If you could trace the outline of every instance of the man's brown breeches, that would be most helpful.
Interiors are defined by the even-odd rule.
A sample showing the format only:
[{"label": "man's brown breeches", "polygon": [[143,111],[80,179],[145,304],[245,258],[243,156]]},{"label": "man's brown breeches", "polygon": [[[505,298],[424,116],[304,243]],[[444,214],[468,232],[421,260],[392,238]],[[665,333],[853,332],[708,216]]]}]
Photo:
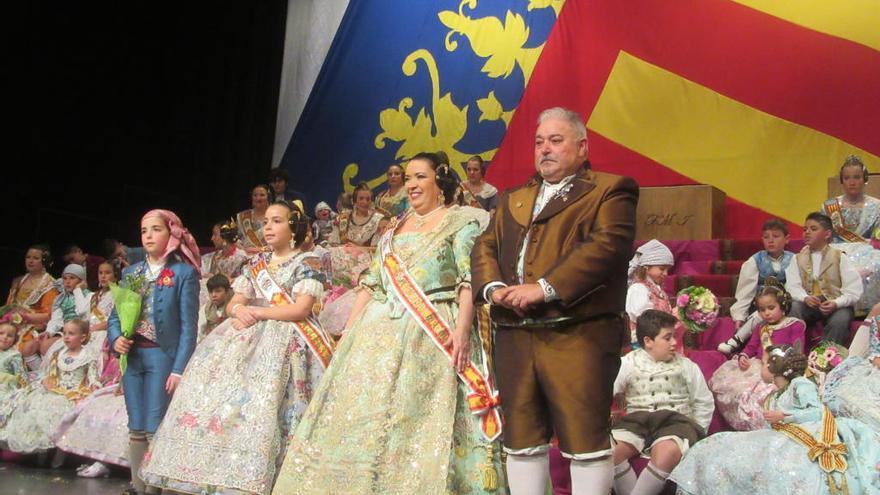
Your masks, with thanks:
[{"label": "man's brown breeches", "polygon": [[514,451],[546,445],[555,432],[562,452],[572,455],[598,452],[610,449],[610,410],[613,386],[620,364],[620,353],[624,336],[628,335],[624,321],[617,317],[609,317],[558,328],[524,328],[506,327],[498,328],[495,340],[496,375],[505,419],[504,446]]}]

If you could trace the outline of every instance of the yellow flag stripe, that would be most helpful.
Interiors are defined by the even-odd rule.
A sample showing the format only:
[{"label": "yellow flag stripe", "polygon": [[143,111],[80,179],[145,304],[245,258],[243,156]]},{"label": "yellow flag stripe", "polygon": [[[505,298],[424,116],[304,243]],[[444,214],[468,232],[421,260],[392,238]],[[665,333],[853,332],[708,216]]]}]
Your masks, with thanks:
[{"label": "yellow flag stripe", "polygon": [[731,0],[737,3],[806,28],[858,43],[880,51],[880,4],[874,0]]},{"label": "yellow flag stripe", "polygon": [[609,139],[698,182],[715,185],[729,196],[795,223],[801,223],[808,212],[818,210],[827,195],[827,177],[835,175],[845,156],[852,153],[859,154],[871,170],[880,169],[880,158],[832,136],[774,116],[734,100],[624,52],[620,53],[588,122],[589,128]]}]

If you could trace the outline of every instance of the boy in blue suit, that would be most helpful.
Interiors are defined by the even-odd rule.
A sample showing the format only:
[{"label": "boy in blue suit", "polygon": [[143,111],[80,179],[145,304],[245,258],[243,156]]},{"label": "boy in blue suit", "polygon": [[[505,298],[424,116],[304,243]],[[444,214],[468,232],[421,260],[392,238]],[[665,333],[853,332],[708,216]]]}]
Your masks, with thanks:
[{"label": "boy in blue suit", "polygon": [[143,278],[140,291],[143,299],[140,317],[131,339],[122,336],[119,318],[115,308],[108,321],[108,337],[115,352],[128,355],[128,367],[122,379],[130,432],[130,459],[134,491],[144,493],[146,487],[137,474],[151,438],[158,428],[175,388],[178,384],[196,344],[200,266],[199,252],[195,241],[174,212],[156,209],[145,214],[141,221],[141,239],[147,255],[145,260],[131,265],[123,271],[123,281]]}]

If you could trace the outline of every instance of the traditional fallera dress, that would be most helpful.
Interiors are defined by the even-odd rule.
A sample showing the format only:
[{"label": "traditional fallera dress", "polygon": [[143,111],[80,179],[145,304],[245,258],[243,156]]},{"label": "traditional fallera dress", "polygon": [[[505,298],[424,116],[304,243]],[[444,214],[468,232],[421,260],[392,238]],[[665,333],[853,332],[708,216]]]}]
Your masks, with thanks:
[{"label": "traditional fallera dress", "polygon": [[763,350],[768,346],[785,344],[792,345],[799,343],[802,347],[805,337],[805,324],[802,320],[791,317],[785,317],[779,323],[772,325],[760,322],[740,355],[744,355],[749,358],[749,368],[745,371],[740,370],[737,355],[723,364],[715,371],[708,383],[710,389],[715,396],[716,406],[729,425],[736,430],[745,431],[759,429],[766,426],[763,416],[764,405],[767,397],[778,389],[771,383],[764,383],[761,376]]},{"label": "traditional fallera dress", "polygon": [[[481,419],[494,417],[476,415],[468,409],[467,387],[459,380],[447,357],[420,323],[427,319],[416,317],[399,295],[404,271],[424,295],[410,300],[429,301],[436,310],[434,321],[444,320],[453,328],[458,314],[457,296],[460,288],[470,286],[470,252],[480,228],[474,213],[453,206],[433,232],[394,234],[390,227],[379,246],[380,252],[393,252],[401,264],[392,269],[385,255],[378,255],[361,285],[373,295],[362,314],[341,340],[331,363],[291,441],[274,493],[325,494],[335,493],[378,494],[506,493],[506,480],[500,468],[500,443],[488,440],[481,431]],[[476,330],[471,334],[473,363],[478,369],[485,362]],[[427,311],[427,304],[418,306]]]},{"label": "traditional fallera dress", "polygon": [[[13,280],[9,295],[5,304],[16,306],[28,311],[32,311],[41,314],[50,314],[55,299],[59,293],[55,279],[49,273],[44,273],[36,284],[31,289],[26,289],[27,282],[31,275],[27,274]],[[19,329],[19,345],[36,338],[38,331],[43,330],[32,324],[22,324]]]},{"label": "traditional fallera dress", "polygon": [[857,312],[870,310],[880,300],[880,251],[873,248],[869,241],[880,236],[880,199],[865,195],[863,206],[844,205],[843,195],[828,200],[823,203],[822,211],[832,219],[833,229],[833,246],[843,252],[861,276],[863,284],[863,294],[854,307]]},{"label": "traditional fallera dress", "polygon": [[880,357],[880,334],[877,319],[873,319],[870,326],[869,346],[867,354],[859,356],[852,355],[837,366],[825,377],[823,400],[837,416],[859,419],[880,432],[880,369],[873,364],[873,360]]},{"label": "traditional fallera dress", "polygon": [[460,189],[464,204],[483,209],[487,211],[493,210],[497,207],[498,195],[498,189],[484,181],[481,185],[479,191],[473,192],[462,182]]},{"label": "traditional fallera dress", "polygon": [[[270,493],[281,462],[290,431],[300,420],[323,373],[324,365],[313,353],[293,322],[270,320],[260,321],[245,330],[235,330],[229,318],[207,336],[198,346],[190,361],[142,467],[141,475],[147,484],[187,493]],[[256,305],[270,306],[270,299],[262,288],[264,272],[294,299],[297,294],[308,294],[320,300],[323,290],[320,262],[312,253],[306,251],[274,265],[270,253],[256,255],[250,260],[243,273],[233,284],[233,289]]]},{"label": "traditional fallera dress", "polygon": [[[84,345],[77,356],[70,356],[67,348],[60,339],[55,343],[47,354],[47,363],[44,368],[45,374],[32,384],[28,392],[16,396],[16,405],[2,432],[0,438],[6,441],[10,450],[21,453],[28,453],[46,450],[55,447],[50,437],[58,427],[66,414],[74,408],[77,402],[85,398],[100,386],[97,371],[97,356]],[[48,386],[42,384],[43,377],[50,381]]]},{"label": "traditional fallera dress", "polygon": [[18,350],[13,346],[8,349],[0,351],[0,430],[4,427],[15,403],[15,398],[27,385],[27,372],[24,366],[24,362],[22,357]]},{"label": "traditional fallera dress", "polygon": [[263,219],[257,217],[253,209],[247,209],[236,214],[236,223],[238,226],[241,246],[246,249],[249,248],[261,248],[265,246],[265,241],[262,230],[263,226]]},{"label": "traditional fallera dress", "polygon": [[405,211],[409,206],[409,199],[405,188],[401,187],[395,194],[391,195],[387,189],[379,193],[374,201],[376,208],[385,214],[390,217],[396,217]]},{"label": "traditional fallera dress", "polygon": [[[694,445],[670,475],[682,494],[717,495],[739,493],[759,493],[796,495],[846,493],[853,494],[871,494],[880,492],[880,473],[876,470],[880,459],[880,433],[857,420],[833,417],[821,404],[816,385],[806,377],[796,377],[786,388],[770,397],[767,410],[781,410],[787,414],[785,421],[768,428],[745,432],[723,432],[712,435]],[[829,455],[811,459],[810,448],[820,449],[822,443],[829,445]],[[845,477],[847,492],[839,491]],[[824,467],[831,469],[831,474],[826,474]],[[831,489],[832,483],[838,491]]]}]

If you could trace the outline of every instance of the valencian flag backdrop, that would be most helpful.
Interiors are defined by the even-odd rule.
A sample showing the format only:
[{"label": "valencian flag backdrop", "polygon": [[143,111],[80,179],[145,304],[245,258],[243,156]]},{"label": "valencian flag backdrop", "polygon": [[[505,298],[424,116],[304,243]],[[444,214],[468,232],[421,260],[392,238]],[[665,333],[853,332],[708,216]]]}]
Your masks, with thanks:
[{"label": "valencian flag backdrop", "polygon": [[501,189],[520,184],[533,172],[534,122],[542,109],[563,105],[583,114],[590,132],[590,159],[595,169],[633,176],[644,186],[708,183],[727,193],[727,237],[756,237],[759,223],[772,214],[798,226],[808,212],[818,209],[826,195],[826,178],[835,175],[846,154],[859,154],[872,172],[880,172],[880,135],[875,126],[880,107],[880,12],[873,0],[685,0],[449,1],[425,2],[352,0],[347,10],[282,161],[297,183],[314,185],[310,197],[329,200],[361,180],[379,188],[387,165],[420,151],[445,150],[455,165],[475,153],[491,161],[487,179]]}]

